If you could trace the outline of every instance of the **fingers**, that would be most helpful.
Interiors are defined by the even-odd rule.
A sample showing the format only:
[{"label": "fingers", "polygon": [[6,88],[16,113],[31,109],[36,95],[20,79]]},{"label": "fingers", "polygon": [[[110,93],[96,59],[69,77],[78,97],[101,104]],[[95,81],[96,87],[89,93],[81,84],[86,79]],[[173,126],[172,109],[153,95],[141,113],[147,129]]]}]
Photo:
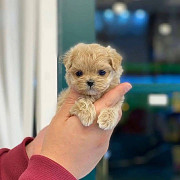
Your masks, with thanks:
[{"label": "fingers", "polygon": [[101,110],[108,107],[112,107],[117,104],[121,99],[122,101],[123,96],[132,88],[131,84],[127,83],[123,83],[119,85],[108,92],[101,98],[94,103],[96,110],[97,114],[99,114]]},{"label": "fingers", "polygon": [[[127,83],[123,83],[119,85],[118,86],[111,90],[107,93],[101,98],[94,103],[96,109],[97,115],[99,114],[101,110],[105,108],[112,107],[118,103],[120,101],[121,101],[123,96],[132,88],[131,84]],[[97,125],[97,123],[96,120],[93,124],[94,128],[100,129],[98,130],[104,135],[105,135],[110,138],[111,135],[113,131],[113,129],[104,131],[105,130],[101,130]],[[119,112],[119,116],[117,122],[118,120],[117,124],[118,124],[122,116],[122,112],[121,107],[118,112]]]},{"label": "fingers", "polygon": [[58,112],[57,111],[57,116],[60,115],[62,119],[63,118],[64,118],[66,119],[70,117],[70,112],[69,114],[71,107],[72,109],[73,104],[74,106],[75,101],[77,101],[80,96],[75,90],[71,89],[70,90],[70,91],[62,106]]},{"label": "fingers", "polygon": [[[109,107],[113,107],[117,102],[121,100],[124,95],[132,88],[131,84],[127,83],[123,83],[119,85],[118,86],[111,90],[107,93],[101,98],[95,102],[95,106],[97,114],[103,109]],[[73,106],[75,102],[80,96],[77,92],[72,89],[71,88],[67,98],[65,100],[60,110],[57,112],[56,116],[58,119],[61,115],[61,119],[67,120],[70,116],[70,114],[69,112],[72,107]]]}]

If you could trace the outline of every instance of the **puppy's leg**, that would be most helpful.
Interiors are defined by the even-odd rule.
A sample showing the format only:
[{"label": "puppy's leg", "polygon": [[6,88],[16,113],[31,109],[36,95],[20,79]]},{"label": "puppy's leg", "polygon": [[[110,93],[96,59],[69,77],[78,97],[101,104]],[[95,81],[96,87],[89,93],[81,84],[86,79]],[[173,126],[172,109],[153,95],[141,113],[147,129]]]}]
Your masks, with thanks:
[{"label": "puppy's leg", "polygon": [[72,115],[76,115],[80,120],[84,126],[90,126],[92,124],[96,117],[96,113],[95,108],[91,100],[85,98],[81,98],[77,101],[76,101],[74,105],[70,111],[71,116]]},{"label": "puppy's leg", "polygon": [[124,98],[123,97],[122,101],[118,102],[114,107],[110,108],[106,108],[101,111],[98,117],[98,119],[97,123],[98,123],[100,128],[106,130],[112,129],[117,125],[119,116],[119,110],[121,107],[123,103]]}]

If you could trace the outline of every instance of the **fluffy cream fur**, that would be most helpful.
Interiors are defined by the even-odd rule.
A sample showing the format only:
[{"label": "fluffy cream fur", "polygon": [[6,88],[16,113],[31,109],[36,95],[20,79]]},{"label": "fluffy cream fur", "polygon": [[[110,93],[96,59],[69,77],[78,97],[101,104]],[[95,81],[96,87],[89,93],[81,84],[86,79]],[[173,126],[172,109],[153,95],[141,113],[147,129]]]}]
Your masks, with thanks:
[{"label": "fluffy cream fur", "polygon": [[[120,83],[120,77],[123,71],[121,65],[122,57],[117,53],[115,49],[111,48],[110,46],[104,47],[98,44],[88,44],[80,43],[75,46],[68,51],[65,55],[63,61],[66,68],[66,78],[69,88],[59,94],[57,110],[60,109],[65,99],[69,93],[69,89],[72,88],[81,94],[81,96],[78,101],[76,101],[70,112],[71,115],[76,115],[80,120],[84,126],[90,126],[96,118],[96,112],[93,103],[98,99],[105,93]],[[118,111],[121,106],[123,102],[123,98],[120,102],[115,105],[115,107],[103,109],[100,113],[98,117],[97,123],[99,124],[99,127],[105,130],[111,129],[115,127],[117,123],[118,117]],[[100,69],[101,70],[105,71],[105,75],[99,74]],[[94,85],[88,85],[88,81],[92,82]]]}]

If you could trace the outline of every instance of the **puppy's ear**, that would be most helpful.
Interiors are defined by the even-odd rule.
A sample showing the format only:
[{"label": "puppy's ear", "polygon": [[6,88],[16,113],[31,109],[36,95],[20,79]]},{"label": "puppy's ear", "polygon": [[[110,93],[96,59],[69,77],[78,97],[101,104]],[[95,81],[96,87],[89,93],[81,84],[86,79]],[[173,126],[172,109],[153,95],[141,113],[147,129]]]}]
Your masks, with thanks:
[{"label": "puppy's ear", "polygon": [[73,47],[68,51],[65,53],[63,60],[63,62],[66,68],[66,70],[69,70],[71,68],[73,60],[75,57],[77,53],[78,55],[78,49],[82,49],[82,46],[83,48],[85,44],[83,43],[79,43]]},{"label": "puppy's ear", "polygon": [[117,52],[117,51],[109,46],[107,47],[110,58],[110,64],[115,71],[117,71],[121,69],[122,67],[121,68],[122,56],[118,53]]},{"label": "puppy's ear", "polygon": [[67,71],[68,70],[71,68],[72,65],[73,55],[72,51],[73,53],[73,48],[70,49],[70,50],[65,53],[63,60],[63,62]]}]

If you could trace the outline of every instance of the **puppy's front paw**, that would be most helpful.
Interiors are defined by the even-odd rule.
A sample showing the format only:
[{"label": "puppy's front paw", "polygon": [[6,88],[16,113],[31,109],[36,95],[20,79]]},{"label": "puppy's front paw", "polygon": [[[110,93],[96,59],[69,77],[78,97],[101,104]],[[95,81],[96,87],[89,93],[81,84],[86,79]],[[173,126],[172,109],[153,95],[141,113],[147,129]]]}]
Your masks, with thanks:
[{"label": "puppy's front paw", "polygon": [[87,99],[81,98],[83,99],[79,99],[74,105],[70,111],[71,116],[72,115],[76,115],[80,120],[84,126],[90,126],[93,122],[96,117],[96,113],[95,108],[91,101]]},{"label": "puppy's front paw", "polygon": [[107,108],[103,110],[102,110],[99,115],[98,118],[97,124],[98,123],[100,128],[106,130],[112,129],[116,126],[118,118],[118,111],[114,110],[116,109],[111,108]]}]

